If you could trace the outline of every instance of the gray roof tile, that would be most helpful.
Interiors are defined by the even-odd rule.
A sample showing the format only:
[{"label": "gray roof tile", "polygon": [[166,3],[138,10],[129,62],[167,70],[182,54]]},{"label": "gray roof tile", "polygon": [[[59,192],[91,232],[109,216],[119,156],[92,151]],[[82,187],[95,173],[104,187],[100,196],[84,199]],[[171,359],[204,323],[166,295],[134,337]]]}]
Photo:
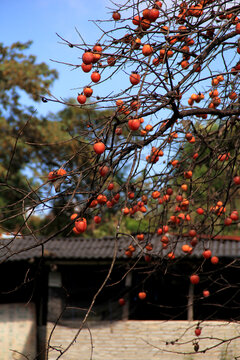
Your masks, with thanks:
[{"label": "gray roof tile", "polygon": [[[42,254],[42,243],[44,248],[44,255],[46,258],[67,260],[68,259],[77,260],[96,259],[112,259],[114,252],[115,241],[113,237],[107,237],[99,239],[95,238],[85,238],[81,237],[65,238],[54,238],[47,241],[43,238],[38,238],[37,243],[33,237],[24,236],[15,238],[0,238],[0,262],[6,261],[25,260],[33,258],[40,258]],[[169,236],[170,241],[168,248],[163,250],[159,237],[154,235],[151,240],[154,249],[151,252],[143,251],[156,257],[165,257],[170,251],[174,251],[176,257],[182,256],[201,257],[205,248],[210,248],[213,256],[225,257],[229,257],[233,258],[240,257],[240,241],[234,240],[223,240],[219,239],[210,241],[205,239],[201,239],[193,250],[191,255],[186,255],[182,252],[181,248],[184,243],[189,243],[190,239],[185,238],[178,241],[175,236]],[[125,251],[131,242],[131,237],[122,237],[117,240],[118,247],[117,254],[117,258],[122,259],[126,258]],[[141,255],[141,249],[133,242],[136,248],[135,256]],[[139,242],[140,246],[144,247],[147,242]]]}]

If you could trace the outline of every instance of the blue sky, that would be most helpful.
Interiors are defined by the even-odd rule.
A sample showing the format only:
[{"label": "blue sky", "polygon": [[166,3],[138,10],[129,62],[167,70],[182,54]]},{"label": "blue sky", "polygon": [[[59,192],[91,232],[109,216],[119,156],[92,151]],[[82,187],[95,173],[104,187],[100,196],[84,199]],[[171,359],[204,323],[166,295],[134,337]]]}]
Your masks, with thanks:
[{"label": "blue sky", "polygon": [[[83,86],[82,79],[87,76],[80,69],[70,72],[70,68],[64,65],[54,63],[49,59],[72,63],[81,63],[81,59],[77,58],[82,55],[76,50],[60,44],[60,40],[55,33],[59,33],[64,38],[74,43],[80,43],[79,37],[75,29],[75,26],[86,41],[90,43],[94,43],[101,33],[94,24],[88,20],[105,19],[109,19],[111,16],[109,7],[114,7],[108,0],[93,0],[89,1],[75,0],[1,0],[1,10],[2,16],[0,24],[1,41],[6,45],[10,45],[14,42],[18,41],[25,42],[29,40],[34,40],[29,52],[30,53],[37,56],[37,62],[45,62],[52,68],[58,69],[59,74],[59,78],[51,89],[52,93],[57,97],[67,98],[76,96],[77,92],[77,88]],[[55,112],[61,109],[63,105],[50,103],[45,104],[41,103],[33,104],[39,114],[45,114],[50,111]],[[23,102],[30,104],[29,99],[24,96]]]}]

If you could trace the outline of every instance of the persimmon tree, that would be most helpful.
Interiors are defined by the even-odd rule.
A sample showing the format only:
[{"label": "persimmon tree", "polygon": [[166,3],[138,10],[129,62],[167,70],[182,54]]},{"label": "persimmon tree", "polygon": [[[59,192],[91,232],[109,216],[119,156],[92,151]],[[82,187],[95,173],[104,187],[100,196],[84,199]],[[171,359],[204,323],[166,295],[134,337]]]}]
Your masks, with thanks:
[{"label": "persimmon tree", "polygon": [[[99,224],[106,214],[114,210],[117,221],[114,234],[117,249],[119,236],[126,235],[129,239],[129,246],[126,250],[126,257],[142,258],[148,250],[154,252],[151,242],[152,236],[159,236],[163,251],[155,256],[174,262],[176,242],[186,239],[182,251],[191,255],[197,243],[201,242],[204,251],[202,259],[217,264],[218,260],[211,252],[211,240],[224,233],[234,233],[238,228],[238,204],[240,177],[239,115],[240,33],[240,6],[237,1],[207,0],[179,2],[172,0],[167,2],[153,1],[118,2],[113,7],[106,21],[98,19],[95,23],[101,34],[92,45],[80,36],[80,43],[73,43],[59,35],[64,44],[78,51],[82,63],[69,64],[75,71],[89,73],[89,83],[81,83],[81,76],[75,103],[66,102],[62,99],[41,96],[43,101],[58,101],[80,113],[92,106],[97,110],[109,110],[97,123],[90,112],[74,138],[78,143],[71,156],[65,159],[60,168],[51,169],[48,177],[41,187],[56,185],[52,197],[41,197],[41,204],[48,204],[48,200],[57,201],[67,195],[67,201],[62,203],[60,212],[72,210],[71,219],[46,241],[66,230],[80,236],[87,233],[91,223]],[[200,282],[204,267],[200,266],[191,275],[188,281],[195,285]],[[99,287],[99,293],[106,283],[116,260],[116,252],[107,278]],[[85,158],[73,167],[72,160],[77,157]],[[85,322],[94,303],[95,296],[83,321]],[[200,348],[194,342],[194,351],[207,351]],[[131,221],[133,232],[125,225]],[[28,233],[38,234],[27,226]],[[144,299],[147,295],[141,291],[140,299]],[[170,234],[174,234],[174,244],[171,239]],[[35,201],[31,209],[38,207]],[[203,235],[209,240],[206,244]]]}]

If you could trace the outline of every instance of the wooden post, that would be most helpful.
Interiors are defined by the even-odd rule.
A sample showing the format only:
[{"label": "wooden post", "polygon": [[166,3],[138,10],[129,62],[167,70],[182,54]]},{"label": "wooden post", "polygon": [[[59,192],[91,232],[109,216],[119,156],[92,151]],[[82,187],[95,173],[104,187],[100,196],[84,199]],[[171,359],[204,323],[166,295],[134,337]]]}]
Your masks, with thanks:
[{"label": "wooden post", "polygon": [[39,278],[38,276],[37,280],[37,284],[36,288],[37,290],[35,295],[37,300],[36,299],[37,313],[37,354],[38,352],[37,359],[40,360],[46,360],[46,331],[47,315],[48,293],[48,273],[49,271],[47,266],[45,266],[43,260],[39,266],[40,270]]},{"label": "wooden post", "polygon": [[[125,298],[126,303],[125,304],[123,307],[122,316],[122,320],[128,320],[129,316],[129,305],[130,307],[129,299],[129,295],[127,294]],[[132,281],[132,274],[133,273],[129,272],[126,277],[125,280],[125,285],[126,289],[129,289],[131,287]]]},{"label": "wooden post", "polygon": [[194,317],[194,285],[191,283],[190,282],[188,297],[188,312],[187,317],[188,321],[193,321]]}]

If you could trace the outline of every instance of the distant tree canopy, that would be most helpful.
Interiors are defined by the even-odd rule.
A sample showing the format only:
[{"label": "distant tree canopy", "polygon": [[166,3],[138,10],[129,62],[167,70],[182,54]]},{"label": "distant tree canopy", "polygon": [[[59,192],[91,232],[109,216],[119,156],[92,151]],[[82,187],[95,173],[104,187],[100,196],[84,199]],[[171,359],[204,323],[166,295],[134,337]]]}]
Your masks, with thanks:
[{"label": "distant tree canopy", "polygon": [[[1,185],[0,202],[2,209],[2,218],[7,214],[13,216],[20,211],[20,204],[18,209],[18,202],[24,195],[28,193],[32,182],[29,178],[29,185],[21,173],[31,160],[32,148],[23,141],[21,137],[23,129],[26,129],[31,117],[32,109],[26,106],[21,103],[21,94],[24,93],[28,95],[35,101],[41,101],[40,94],[46,94],[53,81],[57,78],[57,74],[56,70],[51,70],[46,63],[36,63],[36,57],[32,55],[26,55],[24,52],[30,48],[32,41],[24,43],[18,42],[6,47],[2,42],[0,45],[0,130],[1,134],[0,141],[0,179]],[[12,224],[9,228],[14,229],[20,219],[9,219],[5,224],[5,226]]]},{"label": "distant tree canopy", "polygon": [[[21,98],[22,91],[36,101],[41,101],[41,97],[45,94],[58,76],[56,70],[51,70],[46,63],[37,64],[35,55],[25,55],[24,51],[30,48],[32,41],[25,43],[16,42],[10,46],[0,45],[0,130],[2,135],[0,139],[0,180],[1,184],[0,201],[2,224],[1,222],[2,231],[8,231],[19,230],[24,221],[24,210],[20,201],[26,196],[24,201],[26,210],[30,201],[36,197],[34,190],[41,184],[47,181],[49,172],[65,166],[73,175],[78,173],[79,168],[87,170],[82,180],[82,187],[88,181],[93,180],[93,175],[89,176],[89,170],[91,163],[88,144],[84,138],[84,130],[93,124],[96,126],[110,114],[110,110],[98,111],[92,107],[79,110],[74,99],[68,99],[71,106],[64,109],[55,114],[49,114],[44,117],[33,112],[31,107],[23,106]],[[55,202],[53,209],[49,201],[48,215],[44,218],[40,218],[36,215],[31,217],[31,225],[33,229],[42,227],[50,219],[55,219],[51,227],[51,231],[55,231],[65,223],[69,222],[69,216],[72,210],[59,214],[59,210],[68,196],[66,193],[63,198]],[[48,184],[42,189],[42,193],[51,195],[52,184]],[[79,151],[79,146],[85,142],[84,150]],[[49,232],[49,228],[44,228],[43,233]],[[74,175],[71,180],[74,187]],[[31,196],[27,195],[30,191]]]},{"label": "distant tree canopy", "polygon": [[[12,154],[8,148],[13,148],[19,131],[25,125],[29,118],[30,113],[30,109],[21,103],[21,93],[22,91],[36,101],[41,101],[40,94],[45,94],[57,76],[56,70],[50,70],[47,64],[43,63],[37,64],[35,55],[25,55],[23,51],[28,50],[32,42],[23,43],[17,42],[9,46],[4,46],[1,42],[0,47],[0,130],[2,135],[0,140],[1,152],[0,166],[1,174],[6,175],[6,171],[8,170]],[[15,154],[11,162],[11,168],[14,169],[14,174],[22,168],[28,162],[30,150],[27,146],[23,146],[19,142],[18,150]]]}]

